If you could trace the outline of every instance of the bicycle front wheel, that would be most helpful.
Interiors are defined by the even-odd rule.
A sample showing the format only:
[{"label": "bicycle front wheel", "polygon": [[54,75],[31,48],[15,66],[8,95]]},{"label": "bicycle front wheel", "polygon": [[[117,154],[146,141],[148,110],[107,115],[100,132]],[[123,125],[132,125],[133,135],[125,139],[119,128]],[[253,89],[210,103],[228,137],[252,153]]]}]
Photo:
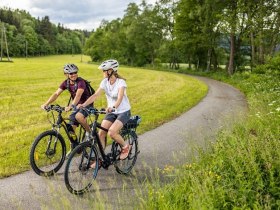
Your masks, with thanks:
[{"label": "bicycle front wheel", "polygon": [[66,151],[66,147],[65,142],[63,138],[60,134],[55,131],[51,130],[44,132],[37,137],[36,138],[33,143],[30,152],[30,164],[35,173],[41,176],[51,176],[59,170],[62,166],[65,159]]},{"label": "bicycle front wheel", "polygon": [[129,131],[131,132],[126,133],[123,135],[122,136],[125,142],[131,145],[131,149],[129,154],[127,158],[123,160],[120,160],[119,157],[121,152],[121,148],[119,144],[115,142],[113,142],[112,149],[113,147],[113,152],[116,158],[116,160],[114,164],[116,171],[121,174],[129,174],[136,162],[139,151],[138,148],[137,134],[133,131]]},{"label": "bicycle front wheel", "polygon": [[98,153],[96,147],[90,142],[84,142],[79,145],[72,151],[66,164],[64,176],[65,183],[67,188],[71,193],[79,195],[83,194],[89,190],[98,173],[99,168],[99,164]]}]

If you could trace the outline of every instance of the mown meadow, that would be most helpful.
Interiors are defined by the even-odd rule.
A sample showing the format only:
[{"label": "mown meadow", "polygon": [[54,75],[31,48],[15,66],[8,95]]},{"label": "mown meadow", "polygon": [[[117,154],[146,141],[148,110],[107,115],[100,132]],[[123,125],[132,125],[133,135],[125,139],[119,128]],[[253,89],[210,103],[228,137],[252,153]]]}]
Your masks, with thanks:
[{"label": "mown meadow", "polygon": [[[30,147],[35,137],[44,131],[52,128],[48,122],[46,112],[39,108],[59,86],[59,85],[65,78],[62,68],[65,63],[74,63],[80,68],[79,76],[91,81],[92,86],[97,90],[103,74],[97,68],[99,64],[93,64],[89,62],[90,58],[86,56],[74,55],[65,55],[63,56],[53,56],[30,58],[26,59],[22,58],[15,58],[13,63],[4,62],[0,62],[0,69],[1,73],[0,82],[0,90],[1,94],[0,101],[0,178],[6,177],[11,175],[25,171],[30,169],[29,162],[29,153]],[[163,72],[140,69],[136,68],[120,67],[119,73],[127,79],[128,89],[128,94],[132,107],[132,114],[137,114],[142,116],[142,122],[138,133],[142,133],[158,126],[165,122],[170,120],[196,105],[207,93],[207,86],[201,82],[191,77],[168,72]],[[70,97],[66,90],[55,103],[66,106],[69,98]],[[103,97],[96,102],[95,107],[100,108],[106,106],[106,99]]]},{"label": "mown meadow", "polygon": [[[161,175],[168,178],[168,182],[164,184],[156,179],[151,182],[147,182],[149,193],[141,199],[142,201],[140,209],[195,209],[280,209],[280,55],[264,65],[259,66],[252,71],[237,73],[230,77],[221,72],[209,73],[199,73],[199,74],[229,83],[238,88],[245,93],[248,100],[249,108],[249,112],[245,122],[236,123],[231,131],[224,130],[219,133],[215,143],[209,143],[208,148],[204,150],[197,149],[198,155],[193,157],[193,160],[178,168],[168,166],[161,171]],[[188,72],[193,74],[198,72]]]}]

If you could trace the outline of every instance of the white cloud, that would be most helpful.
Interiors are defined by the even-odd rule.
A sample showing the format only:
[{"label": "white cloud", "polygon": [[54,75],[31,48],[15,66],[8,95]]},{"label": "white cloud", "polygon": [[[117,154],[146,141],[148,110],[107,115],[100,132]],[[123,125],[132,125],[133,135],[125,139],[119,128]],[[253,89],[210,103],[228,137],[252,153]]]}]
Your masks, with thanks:
[{"label": "white cloud", "polygon": [[[117,18],[122,18],[124,14],[124,11],[129,3],[134,2],[140,4],[143,0],[102,0],[104,1],[96,0],[55,0],[57,1],[49,0],[0,0],[0,7],[6,6],[15,9],[23,9],[29,12],[34,18],[40,17],[49,16],[51,22],[56,24],[60,23],[66,27],[73,29],[86,29],[90,31],[97,28],[100,24],[103,19],[110,21]],[[157,0],[146,0],[146,2],[153,4]]]},{"label": "white cloud", "polygon": [[9,0],[1,0],[0,3],[0,7],[4,7],[4,6],[15,9],[18,8],[23,10],[27,10],[28,11],[30,7],[30,0],[13,1]]}]

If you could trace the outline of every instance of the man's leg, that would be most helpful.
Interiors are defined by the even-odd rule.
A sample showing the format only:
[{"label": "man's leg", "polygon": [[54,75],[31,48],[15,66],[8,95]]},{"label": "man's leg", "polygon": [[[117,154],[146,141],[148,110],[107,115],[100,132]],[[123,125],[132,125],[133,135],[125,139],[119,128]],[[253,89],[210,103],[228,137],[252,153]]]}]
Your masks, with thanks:
[{"label": "man's leg", "polygon": [[78,112],[75,117],[76,119],[83,127],[89,134],[91,130],[90,131],[90,126],[88,124],[86,120],[86,118],[82,113]]}]

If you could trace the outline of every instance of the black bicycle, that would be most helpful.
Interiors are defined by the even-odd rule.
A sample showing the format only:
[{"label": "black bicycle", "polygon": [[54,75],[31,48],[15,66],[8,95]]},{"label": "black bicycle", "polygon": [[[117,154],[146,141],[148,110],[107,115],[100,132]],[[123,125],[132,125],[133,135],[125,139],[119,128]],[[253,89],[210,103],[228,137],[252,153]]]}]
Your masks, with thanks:
[{"label": "black bicycle", "polygon": [[69,123],[69,118],[65,118],[61,115],[64,111],[64,107],[57,105],[49,105],[46,109],[49,122],[52,124],[52,129],[44,132],[38,135],[35,139],[31,147],[30,154],[30,164],[35,173],[41,176],[51,176],[59,170],[62,166],[66,158],[66,144],[63,135],[61,135],[60,130],[61,126],[64,129],[67,137],[71,141],[78,141],[79,144],[85,136],[85,131],[82,126],[79,126],[76,131],[77,135],[75,133],[72,127]]},{"label": "black bicycle", "polygon": [[124,140],[131,145],[131,149],[129,154],[127,158],[120,161],[121,147],[117,142],[113,141],[110,152],[106,154],[101,144],[98,133],[98,129],[101,129],[105,131],[109,131],[102,127],[98,120],[99,114],[103,114],[107,113],[103,110],[98,110],[94,108],[88,109],[89,114],[94,116],[94,120],[91,125],[93,139],[82,143],[73,150],[70,155],[66,163],[65,171],[64,176],[65,183],[67,188],[71,193],[79,195],[89,191],[90,187],[92,186],[93,182],[97,176],[99,169],[102,167],[106,169],[111,165],[113,165],[118,173],[123,174],[129,174],[136,162],[139,153],[138,142],[138,138],[136,133],[136,129],[141,121],[141,117],[137,116],[132,116],[126,125],[121,129],[120,133]]}]

